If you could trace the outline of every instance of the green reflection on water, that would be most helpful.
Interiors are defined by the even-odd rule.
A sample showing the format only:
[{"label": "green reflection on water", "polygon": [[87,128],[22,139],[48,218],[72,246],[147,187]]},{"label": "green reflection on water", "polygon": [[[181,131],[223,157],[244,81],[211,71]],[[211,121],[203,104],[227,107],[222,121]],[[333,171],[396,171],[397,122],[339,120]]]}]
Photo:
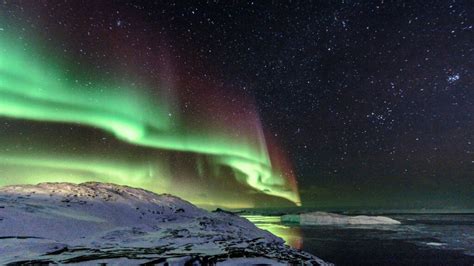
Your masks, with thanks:
[{"label": "green reflection on water", "polygon": [[289,246],[299,249],[301,249],[303,244],[303,240],[301,234],[300,227],[293,227],[284,225],[281,223],[280,216],[274,216],[252,215],[243,215],[241,216],[247,219],[253,223],[259,228],[268,231],[277,236],[282,238]]}]

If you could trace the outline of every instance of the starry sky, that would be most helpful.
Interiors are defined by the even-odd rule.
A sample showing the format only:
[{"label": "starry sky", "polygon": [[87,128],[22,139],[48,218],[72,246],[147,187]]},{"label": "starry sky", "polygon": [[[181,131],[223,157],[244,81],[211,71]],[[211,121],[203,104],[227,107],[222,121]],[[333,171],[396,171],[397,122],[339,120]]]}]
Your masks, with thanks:
[{"label": "starry sky", "polygon": [[[169,117],[181,116],[199,134],[206,134],[209,142],[213,142],[213,129],[234,137],[254,135],[256,131],[241,128],[254,128],[264,131],[265,140],[258,136],[234,145],[267,143],[271,162],[277,156],[286,190],[278,195],[292,191],[285,199],[296,202],[296,193],[304,206],[322,208],[448,209],[455,210],[474,208],[474,81],[472,71],[474,64],[474,4],[470,1],[350,1],[226,1],[188,2],[134,1],[7,1],[0,2],[0,35],[14,28],[21,43],[30,37],[50,60],[69,62],[61,68],[65,73],[80,72],[80,83],[92,77],[100,83],[111,81],[145,88],[146,94],[160,99],[160,112]],[[194,163],[201,160],[189,154],[179,155],[127,147],[98,130],[75,128],[71,134],[69,124],[49,126],[2,117],[0,127],[5,135],[22,142],[19,132],[30,137],[51,132],[56,136],[70,135],[64,145],[89,147],[77,153],[83,156],[94,154],[111,154],[132,149],[138,158],[158,157],[168,165],[177,158]],[[118,160],[130,163],[125,170],[136,169],[137,162],[131,163],[129,157],[120,155]],[[193,184],[185,189],[187,194],[195,184],[190,175],[179,182]],[[200,188],[208,194],[225,186]],[[167,89],[156,90],[152,84],[158,83]],[[206,165],[212,165],[216,159],[205,158]],[[236,194],[231,199],[238,202],[242,195]],[[237,162],[218,163],[235,167]],[[207,182],[216,182],[219,172]],[[3,166],[4,173],[16,171]],[[267,193],[269,188],[253,187]],[[191,167],[180,165],[168,170]],[[268,198],[261,198],[273,204],[279,204]],[[217,195],[216,199],[221,200],[227,195]],[[227,188],[235,187],[234,180]]]}]

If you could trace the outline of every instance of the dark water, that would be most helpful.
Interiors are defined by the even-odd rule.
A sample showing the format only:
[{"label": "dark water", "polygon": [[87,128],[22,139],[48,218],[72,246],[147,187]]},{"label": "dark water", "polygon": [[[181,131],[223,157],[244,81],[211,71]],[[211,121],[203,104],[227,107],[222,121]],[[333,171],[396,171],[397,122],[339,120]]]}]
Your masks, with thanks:
[{"label": "dark water", "polygon": [[406,214],[402,215],[387,215],[402,222],[400,225],[352,226],[310,226],[284,225],[279,222],[278,217],[258,216],[251,217],[252,221],[260,227],[268,230],[284,238],[290,245],[314,254],[327,261],[340,265],[474,265],[474,215],[451,215],[447,214],[439,215],[417,215]]}]

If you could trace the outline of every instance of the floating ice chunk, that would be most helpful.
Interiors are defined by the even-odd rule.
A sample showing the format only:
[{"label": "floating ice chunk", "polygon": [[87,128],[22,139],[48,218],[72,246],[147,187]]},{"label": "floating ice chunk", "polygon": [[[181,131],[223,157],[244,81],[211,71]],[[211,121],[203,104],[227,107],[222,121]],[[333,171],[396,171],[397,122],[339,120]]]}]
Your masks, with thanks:
[{"label": "floating ice chunk", "polygon": [[367,216],[363,215],[357,216],[349,216],[331,213],[323,212],[312,212],[310,213],[305,213],[297,215],[285,215],[281,217],[282,222],[291,223],[298,223],[304,225],[355,225],[388,224],[400,224],[400,222],[391,218],[382,216]]},{"label": "floating ice chunk", "polygon": [[437,247],[441,246],[445,246],[447,244],[435,242],[427,242],[426,245],[431,246],[437,246]]}]

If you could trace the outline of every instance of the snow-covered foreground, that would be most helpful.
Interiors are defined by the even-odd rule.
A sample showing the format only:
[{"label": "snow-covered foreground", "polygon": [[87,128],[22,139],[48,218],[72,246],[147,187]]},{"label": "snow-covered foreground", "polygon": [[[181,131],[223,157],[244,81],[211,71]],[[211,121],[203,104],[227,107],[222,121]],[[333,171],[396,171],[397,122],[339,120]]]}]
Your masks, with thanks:
[{"label": "snow-covered foreground", "polygon": [[90,182],[77,185],[68,183],[44,183],[36,185],[20,185],[0,188],[0,264],[24,262],[81,263],[96,263],[111,262],[115,264],[146,263],[158,264],[168,262],[177,265],[192,262],[200,264],[270,263],[274,264],[289,263],[326,264],[322,260],[312,255],[285,246],[282,239],[266,231],[259,229],[247,220],[230,213],[220,211],[211,213],[196,207],[190,203],[170,195],[160,195],[140,189],[117,185]]},{"label": "snow-covered foreground", "polygon": [[306,213],[294,215],[284,215],[280,218],[282,222],[293,223],[298,223],[302,225],[365,225],[388,224],[400,224],[400,222],[391,218],[382,216],[367,216],[363,215],[355,216],[349,216],[331,213],[323,212],[312,212],[310,213]]}]

